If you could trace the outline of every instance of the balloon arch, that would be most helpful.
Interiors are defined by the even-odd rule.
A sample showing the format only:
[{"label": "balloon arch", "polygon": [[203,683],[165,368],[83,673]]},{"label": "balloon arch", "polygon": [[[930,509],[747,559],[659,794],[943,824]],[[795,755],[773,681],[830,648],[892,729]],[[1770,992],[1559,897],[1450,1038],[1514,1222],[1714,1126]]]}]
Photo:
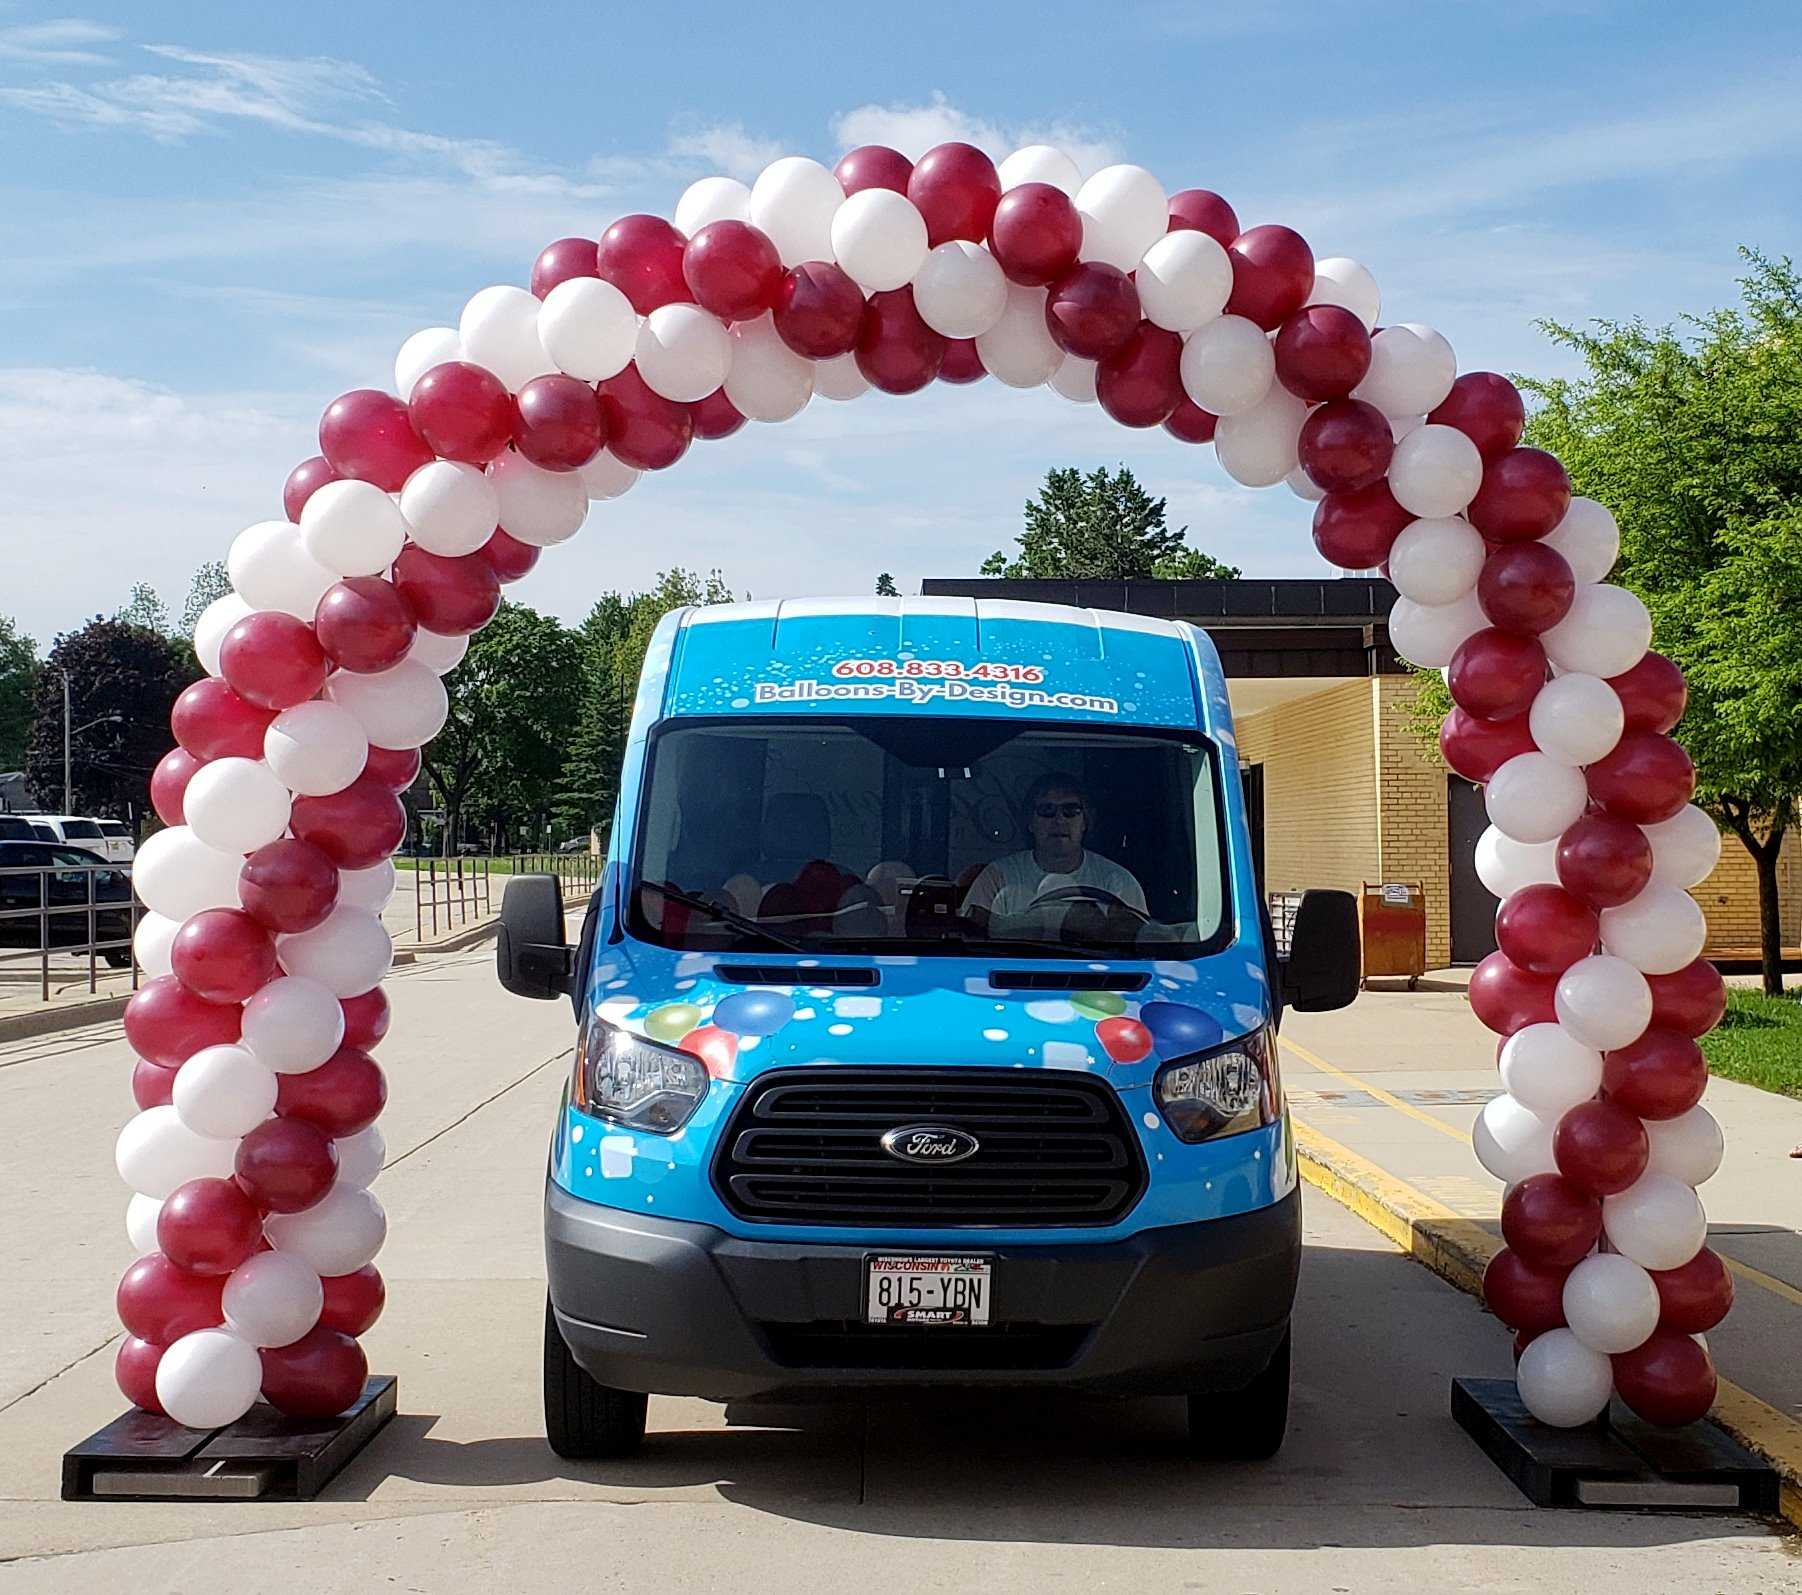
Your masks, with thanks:
[{"label": "balloon arch", "polygon": [[407,823],[400,798],[448,711],[442,680],[516,579],[645,471],[673,467],[694,442],[793,417],[810,402],[983,379],[1098,403],[1116,421],[1213,448],[1229,476],[1314,500],[1313,541],[1335,566],[1385,569],[1400,592],[1389,626],[1403,656],[1445,671],[1454,701],[1440,740],[1450,767],[1487,788],[1478,873],[1500,898],[1496,951],[1472,976],[1471,1005],[1499,1035],[1503,1094],[1487,1105],[1473,1135],[1479,1160],[1508,1186],[1486,1298],[1517,1339],[1521,1395],[1547,1423],[1587,1422],[1617,1391],[1652,1421],[1687,1422],[1709,1408],[1716,1380],[1704,1341],[1732,1297],[1695,1192],[1722,1157],[1697,1041],[1725,1007],[1691,888],[1711,870],[1721,845],[1672,730],[1686,702],[1682,675],[1656,652],[1642,602],[1604,580],[1618,552],[1615,522],[1548,453],[1522,446],[1523,400],[1501,375],[1457,372],[1448,341],[1423,324],[1379,325],[1378,286],[1356,261],[1320,258],[1287,226],[1242,227],[1225,199],[1199,188],[1168,195],[1144,168],[1116,164],[1084,180],[1065,153],[1035,145],[1001,162],[955,142],[912,162],[882,146],[854,149],[833,170],[800,156],[776,160],[751,185],[711,176],[686,189],[671,221],[639,214],[544,249],[525,288],[493,285],[400,349],[393,393],[360,388],[324,411],[319,448],[285,483],[286,520],[253,524],[230,547],[231,592],[203,615],[194,642],[208,676],[181,694],[152,795],[164,829],[138,855],[138,958],[151,978],[125,1010],[138,1108],[116,1147],[138,1259],[120,1283],[118,1381],[131,1401],[196,1427],[234,1422],[259,1395],[292,1414],[335,1414],[360,1393],[367,1367],[357,1340],[382,1310],[379,1116],[390,943],[380,918]]}]

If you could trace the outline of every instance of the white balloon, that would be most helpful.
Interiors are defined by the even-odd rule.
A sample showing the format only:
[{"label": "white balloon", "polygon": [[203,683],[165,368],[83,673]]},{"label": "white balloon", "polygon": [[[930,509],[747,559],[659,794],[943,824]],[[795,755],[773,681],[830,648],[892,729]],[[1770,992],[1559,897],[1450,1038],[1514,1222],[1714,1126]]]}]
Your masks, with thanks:
[{"label": "white balloon", "polygon": [[1081,259],[1109,263],[1124,272],[1133,271],[1146,251],[1165,234],[1168,224],[1168,197],[1152,173],[1136,165],[1120,164],[1105,167],[1083,182],[1074,199],[1083,223]]},{"label": "white balloon", "polygon": [[299,795],[324,796],[341,791],[359,777],[367,760],[369,742],[358,719],[339,704],[326,700],[311,700],[279,713],[269,726],[264,737],[264,757],[269,769],[284,786]]},{"label": "white balloon", "polygon": [[1302,465],[1298,463],[1296,467],[1285,479],[1285,484],[1299,497],[1309,502],[1318,502],[1324,499],[1326,492],[1315,484]]},{"label": "white balloon", "polygon": [[1649,1271],[1664,1271],[1680,1267],[1694,1257],[1706,1240],[1706,1221],[1702,1205],[1693,1188],[1674,1175],[1649,1171],[1624,1192],[1603,1198],[1603,1221],[1606,1237],[1617,1251]]},{"label": "white balloon", "polygon": [[1402,657],[1417,665],[1431,668],[1448,665],[1460,644],[1476,632],[1488,626],[1473,588],[1457,601],[1441,605],[1423,605],[1399,596],[1392,606],[1388,621],[1391,644]]},{"label": "white balloon", "polygon": [[401,490],[399,506],[413,541],[429,552],[447,557],[456,557],[476,552],[488,542],[498,524],[500,511],[499,497],[489,477],[478,467],[463,462],[438,459],[416,469]]},{"label": "white balloon", "polygon": [[1589,798],[1583,772],[1539,752],[1526,752],[1507,760],[1496,770],[1485,787],[1485,808],[1491,823],[1515,841],[1540,844],[1556,839],[1583,815]]},{"label": "white balloon", "polygon": [[1474,851],[1475,868],[1482,883],[1496,897],[1504,899],[1526,886],[1536,884],[1559,884],[1556,868],[1557,839],[1539,843],[1518,842],[1492,825],[1480,835]]},{"label": "white balloon", "polygon": [[1500,1060],[1500,1073],[1505,1090],[1520,1103],[1554,1123],[1568,1109],[1593,1098],[1601,1087],[1603,1064],[1602,1053],[1581,1044],[1555,1023],[1536,1023],[1525,1026],[1505,1041]]},{"label": "white balloon", "polygon": [[244,864],[240,854],[222,852],[205,845],[187,825],[169,827],[150,836],[138,850],[132,869],[133,889],[147,907],[178,924],[208,907],[239,907],[238,878]]},{"label": "white balloon", "polygon": [[1003,193],[1026,183],[1043,183],[1059,189],[1074,200],[1082,181],[1080,171],[1075,162],[1062,151],[1052,146],[1040,144],[1023,147],[1004,158],[997,169]]},{"label": "white balloon", "polygon": [[635,356],[638,372],[652,392],[673,401],[690,404],[712,393],[723,384],[732,359],[732,341],[725,327],[711,313],[694,304],[674,303],[654,309],[639,327]]},{"label": "white balloon", "polygon": [[1647,1171],[1670,1175],[1693,1188],[1707,1181],[1719,1169],[1724,1153],[1724,1138],[1719,1124],[1705,1108],[1698,1104],[1674,1119],[1644,1122],[1650,1146]]},{"label": "white balloon", "polygon": [[158,1403],[172,1420],[189,1428],[204,1430],[229,1425],[245,1415],[256,1402],[263,1374],[258,1349],[225,1328],[207,1328],[183,1335],[165,1350],[155,1369],[155,1390]]},{"label": "white balloon", "polygon": [[1420,415],[1390,415],[1386,417],[1391,431],[1393,441],[1398,444],[1425,424],[1425,417]]},{"label": "white balloon", "polygon": [[361,869],[340,870],[338,903],[360,908],[373,913],[380,913],[393,896],[397,883],[397,871],[392,859],[384,859],[376,865]]},{"label": "white balloon", "polygon": [[812,260],[832,262],[832,223],[846,196],[833,173],[818,162],[804,157],[788,156],[775,161],[761,172],[750,190],[749,220],[774,242],[784,267],[791,267]]},{"label": "white balloon", "polygon": [[365,1188],[371,1185],[381,1172],[385,1158],[385,1141],[379,1127],[373,1123],[356,1134],[334,1140],[338,1155],[337,1183],[352,1187]]},{"label": "white balloon", "polygon": [[1585,1345],[1569,1328],[1558,1328],[1535,1337],[1524,1350],[1516,1370],[1516,1383],[1523,1403],[1539,1422],[1558,1428],[1578,1427],[1594,1420],[1608,1405],[1614,1384],[1611,1359]]},{"label": "white balloon", "polygon": [[1372,403],[1389,415],[1426,415],[1448,396],[1456,376],[1456,358],[1447,340],[1435,330],[1421,324],[1403,323],[1387,326],[1373,336],[1371,365],[1363,381],[1353,391],[1352,396]]},{"label": "white balloon", "polygon": [[1315,281],[1306,304],[1340,306],[1357,315],[1368,331],[1373,331],[1380,317],[1381,296],[1373,276],[1363,265],[1347,257],[1326,257],[1315,262]]},{"label": "white balloon", "polygon": [[339,905],[322,924],[309,931],[277,937],[278,960],[286,973],[318,982],[340,998],[358,996],[378,985],[392,964],[392,941],[380,918],[364,910]]},{"label": "white balloon", "polygon": [[1243,485],[1260,488],[1281,482],[1298,464],[1299,435],[1309,409],[1308,404],[1275,382],[1255,406],[1220,417],[1214,439],[1217,458],[1228,474]]},{"label": "white balloon", "polygon": [[1606,679],[1630,670],[1644,656],[1652,637],[1652,621],[1641,599],[1624,588],[1600,584],[1578,585],[1571,607],[1565,618],[1539,636],[1548,658],[1562,671],[1582,672]]},{"label": "white balloon", "polygon": [[409,649],[405,659],[422,664],[435,675],[443,676],[460,664],[467,653],[469,645],[469,635],[462,634],[451,636],[427,631],[421,627],[416,633],[414,642]]},{"label": "white balloon", "polygon": [[1454,427],[1428,423],[1409,431],[1396,446],[1388,474],[1389,489],[1398,503],[1412,514],[1426,518],[1456,517],[1475,496],[1483,480],[1483,460],[1471,437]]},{"label": "white balloon", "polygon": [[817,396],[836,401],[847,401],[860,397],[869,391],[870,385],[858,367],[854,352],[814,362],[814,391]]},{"label": "white balloon", "polygon": [[1189,227],[1166,233],[1147,249],[1134,274],[1144,316],[1157,326],[1186,335],[1222,314],[1232,288],[1232,268],[1225,249],[1210,235]]},{"label": "white balloon", "polygon": [[324,1278],[351,1273],[369,1263],[378,1253],[385,1237],[386,1219],[380,1202],[365,1188],[335,1183],[320,1203],[294,1214],[272,1214],[266,1222],[266,1234],[277,1251],[296,1254]]},{"label": "white balloon", "polygon": [[691,183],[678,200],[673,219],[676,229],[690,239],[700,228],[720,220],[749,221],[751,191],[742,181],[723,176],[710,176]]},{"label": "white balloon", "polygon": [[1651,844],[1653,856],[1652,883],[1685,890],[1702,883],[1719,863],[1722,847],[1721,833],[1710,816],[1694,804],[1690,804],[1668,819],[1643,826],[1644,832]]},{"label": "white balloon", "polygon": [[813,392],[813,370],[811,362],[789,349],[777,333],[771,317],[767,312],[753,320],[735,323],[729,331],[735,346],[725,386],[727,399],[749,419],[773,423],[786,421],[805,408]]},{"label": "white balloon", "polygon": [[448,716],[448,696],[442,682],[427,665],[411,657],[386,671],[370,673],[337,672],[326,681],[325,695],[351,712],[359,721],[372,746],[398,750],[425,746],[442,728]]},{"label": "white balloon", "polygon": [[588,512],[588,496],[580,478],[574,472],[556,472],[540,469],[515,451],[502,454],[487,469],[499,500],[499,521],[517,541],[544,548],[566,541],[579,530]]},{"label": "white balloon", "polygon": [[1403,529],[1392,546],[1388,560],[1390,580],[1401,594],[1421,605],[1452,604],[1474,588],[1488,552],[1483,537],[1460,516],[1416,519]]},{"label": "white balloon", "polygon": [[193,641],[198,661],[209,676],[220,677],[220,649],[225,636],[238,622],[255,611],[239,594],[234,592],[225,594],[208,605],[196,622]]},{"label": "white balloon", "polygon": [[193,773],[183,795],[183,816],[188,829],[201,844],[221,853],[241,856],[281,837],[289,825],[291,793],[265,762],[239,757],[228,757],[209,761]]},{"label": "white balloon", "polygon": [[597,382],[618,374],[633,357],[638,331],[638,318],[627,296],[613,284],[597,278],[581,277],[567,280],[551,290],[537,311],[537,329],[543,348],[559,370],[586,382]]},{"label": "white balloon", "polygon": [[172,1104],[184,1125],[198,1136],[229,1141],[246,1135],[274,1111],[278,1084],[276,1076],[242,1045],[219,1045],[201,1049],[182,1064],[173,1083]]},{"label": "white balloon", "polygon": [[115,1146],[115,1164],[120,1175],[133,1190],[160,1201],[189,1180],[206,1177],[225,1178],[233,1173],[238,1140],[199,1136],[184,1123],[173,1105],[165,1104],[138,1112],[121,1130]]},{"label": "white balloon", "polygon": [[1632,965],[1613,955],[1597,954],[1577,961],[1561,975],[1555,988],[1554,1003],[1558,1023],[1578,1042],[1604,1052],[1623,1047],[1640,1037],[1651,1020],[1653,996],[1643,974]]},{"label": "white balloon", "polygon": [[1625,905],[1603,909],[1599,916],[1602,946],[1607,953],[1627,961],[1646,974],[1672,974],[1699,957],[1707,937],[1707,924],[1701,908],[1684,889],[1653,882]]},{"label": "white balloon", "polygon": [[1565,557],[1578,584],[1602,583],[1613,566],[1619,551],[1619,533],[1615,518],[1607,508],[1595,500],[1587,497],[1573,497],[1565,516],[1542,543]]},{"label": "white balloon", "polygon": [[1549,680],[1536,695],[1529,709],[1529,728],[1536,746],[1550,757],[1573,766],[1588,765],[1607,755],[1618,743],[1624,727],[1624,711],[1620,698],[1606,682],[1587,673],[1573,672]]},{"label": "white balloon", "polygon": [[867,293],[893,290],[911,282],[926,260],[928,247],[926,222],[919,211],[904,195],[885,188],[869,188],[847,197],[834,213],[830,225],[831,257]]},{"label": "white balloon", "polygon": [[930,250],[912,280],[915,308],[929,327],[947,338],[976,338],[993,329],[1006,309],[1008,282],[996,259],[982,245],[963,240],[950,240]]},{"label": "white balloon", "polygon": [[133,1248],[141,1256],[160,1250],[156,1227],[163,1203],[158,1199],[134,1192],[128,1204],[126,1219],[127,1234]]},{"label": "white balloon", "polygon": [[627,465],[604,448],[577,472],[588,498],[592,501],[610,500],[621,496],[635,484],[643,472],[638,469]]},{"label": "white balloon", "polygon": [[490,371],[511,390],[516,392],[536,377],[559,369],[538,335],[539,300],[526,289],[501,284],[481,290],[466,303],[459,321],[459,336],[467,360]]},{"label": "white balloon", "polygon": [[408,401],[420,377],[440,364],[461,361],[464,357],[460,338],[456,328],[437,326],[426,328],[412,334],[403,344],[398,352],[394,366],[396,391],[403,401]]},{"label": "white balloon", "polygon": [[1580,1261],[1566,1278],[1562,1295],[1563,1310],[1569,1329],[1592,1350],[1609,1355],[1627,1352],[1642,1344],[1658,1325],[1661,1299],[1647,1271],[1626,1256],[1601,1252]]},{"label": "white balloon", "polygon": [[339,580],[336,574],[320,565],[306,551],[298,525],[285,521],[264,521],[247,528],[234,539],[227,557],[228,576],[234,589],[253,609],[281,611],[311,623],[323,594]]},{"label": "white balloon", "polygon": [[276,978],[257,991],[243,1007],[242,1040],[262,1066],[276,1074],[304,1073],[324,1063],[341,1047],[345,1026],[343,1010],[337,996],[327,987],[311,979],[290,975]]},{"label": "white balloon", "polygon": [[1189,398],[1200,408],[1220,417],[1241,413],[1260,403],[1273,386],[1275,366],[1271,342],[1257,323],[1237,315],[1221,315],[1203,324],[1185,340],[1180,366],[1181,383]]},{"label": "white balloon", "polygon": [[173,938],[181,926],[181,921],[148,910],[141,918],[133,934],[134,955],[143,973],[153,978],[169,974],[172,969],[171,955]]},{"label": "white balloon", "polygon": [[976,349],[987,371],[1004,385],[1016,388],[1034,388],[1047,382],[1063,360],[1063,352],[1051,337],[1045,318],[1046,290],[1009,283],[1004,311],[994,326],[976,339]]},{"label": "white balloon", "polygon": [[405,545],[408,527],[398,505],[389,495],[370,483],[352,478],[326,483],[311,494],[302,510],[300,525],[305,552],[319,565],[341,577],[380,575],[386,572]]},{"label": "white balloon", "polygon": [[1057,369],[1051,376],[1049,386],[1062,397],[1076,403],[1097,403],[1097,384],[1098,362],[1070,354],[1065,354]]},{"label": "white balloon", "polygon": [[291,1345],[309,1332],[319,1321],[324,1299],[321,1277],[297,1253],[277,1250],[256,1253],[232,1272],[223,1285],[222,1304],[227,1327],[248,1343],[262,1348]]},{"label": "white balloon", "polygon": [[1489,1100],[1472,1128],[1472,1145],[1480,1164],[1505,1185],[1556,1169],[1551,1146],[1556,1121],[1543,1117],[1506,1094]]}]

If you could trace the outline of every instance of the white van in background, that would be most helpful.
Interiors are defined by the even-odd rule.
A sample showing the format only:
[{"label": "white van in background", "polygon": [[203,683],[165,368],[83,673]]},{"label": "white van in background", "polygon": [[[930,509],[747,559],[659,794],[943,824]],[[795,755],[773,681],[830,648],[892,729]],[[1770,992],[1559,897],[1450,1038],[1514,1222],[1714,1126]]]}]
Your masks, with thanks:
[{"label": "white van in background", "polygon": [[54,831],[57,839],[68,845],[88,851],[109,862],[128,863],[135,857],[135,841],[129,828],[122,822],[111,820],[98,820],[91,817],[58,815],[34,815],[30,817],[38,827],[47,826]]}]

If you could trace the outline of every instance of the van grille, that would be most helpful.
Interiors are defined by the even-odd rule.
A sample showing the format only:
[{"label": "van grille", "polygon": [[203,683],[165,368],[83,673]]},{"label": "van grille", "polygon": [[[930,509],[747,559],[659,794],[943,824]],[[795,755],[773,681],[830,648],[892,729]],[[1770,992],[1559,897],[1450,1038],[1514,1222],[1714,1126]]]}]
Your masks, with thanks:
[{"label": "van grille", "polygon": [[[1138,1144],[1116,1093],[1102,1080],[1071,1072],[973,1069],[876,1069],[823,1067],[775,1072],[752,1080],[722,1136],[713,1171],[714,1183],[731,1211],[749,1220],[803,1224],[961,1228],[1087,1226],[1114,1223],[1136,1204],[1147,1178]],[[884,1132],[912,1124],[946,1125],[966,1132],[980,1143],[976,1154],[951,1165],[916,1165],[891,1157],[879,1144]]]}]

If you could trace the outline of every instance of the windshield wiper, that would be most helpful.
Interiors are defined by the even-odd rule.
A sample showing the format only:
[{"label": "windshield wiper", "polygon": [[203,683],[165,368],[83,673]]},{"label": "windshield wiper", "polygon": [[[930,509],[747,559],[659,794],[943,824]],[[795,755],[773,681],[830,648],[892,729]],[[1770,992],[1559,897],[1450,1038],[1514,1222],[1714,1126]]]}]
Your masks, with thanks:
[{"label": "windshield wiper", "polygon": [[709,916],[770,944],[800,954],[806,954],[810,949],[733,910],[658,882],[645,879],[638,883],[640,889],[653,891],[666,899]]}]

